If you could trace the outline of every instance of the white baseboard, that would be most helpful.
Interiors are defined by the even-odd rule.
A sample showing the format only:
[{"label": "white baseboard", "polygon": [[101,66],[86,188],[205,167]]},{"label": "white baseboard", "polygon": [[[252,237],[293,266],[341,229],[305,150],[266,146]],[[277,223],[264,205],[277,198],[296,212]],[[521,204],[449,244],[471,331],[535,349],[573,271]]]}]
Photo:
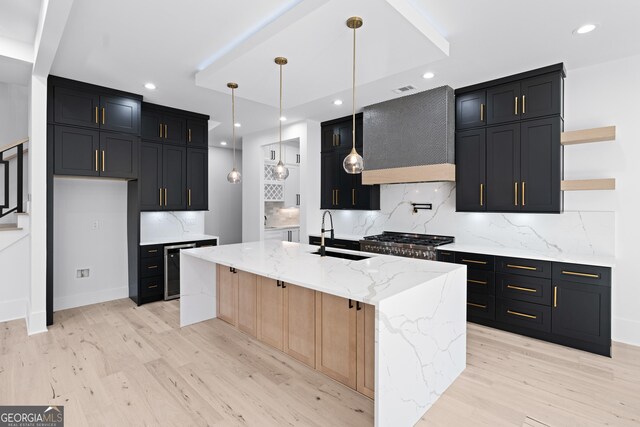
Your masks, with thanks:
[{"label": "white baseboard", "polygon": [[618,342],[638,346],[640,346],[640,321],[628,319],[618,318],[613,317],[612,334],[612,340]]},{"label": "white baseboard", "polygon": [[108,289],[97,292],[85,293],[68,296],[54,298],[54,311],[56,311],[83,306],[109,301],[118,299],[127,298],[129,295],[128,285],[124,287]]},{"label": "white baseboard", "polygon": [[30,313],[27,318],[27,327],[28,335],[32,335],[40,333],[47,332],[46,319],[46,311],[42,311],[40,312]]},{"label": "white baseboard", "polygon": [[27,308],[27,303],[25,299],[15,299],[17,300],[4,301],[0,302],[0,322],[9,321],[19,319],[24,319]]}]

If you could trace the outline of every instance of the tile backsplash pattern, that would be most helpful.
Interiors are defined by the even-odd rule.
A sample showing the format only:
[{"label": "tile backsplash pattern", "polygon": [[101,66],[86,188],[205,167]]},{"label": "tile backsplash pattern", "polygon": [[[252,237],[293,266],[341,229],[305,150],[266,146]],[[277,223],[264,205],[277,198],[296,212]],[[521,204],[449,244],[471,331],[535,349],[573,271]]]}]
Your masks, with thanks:
[{"label": "tile backsplash pattern", "polygon": [[140,227],[141,241],[145,241],[154,240],[160,238],[174,237],[178,238],[188,234],[204,234],[204,212],[200,211],[196,212],[178,211],[174,212],[168,211],[163,212],[142,212]]},{"label": "tile backsplash pattern", "polygon": [[265,202],[265,208],[264,212],[267,217],[267,226],[270,227],[293,226],[299,226],[300,222],[299,215],[299,208],[284,208],[284,202]]},{"label": "tile backsplash pattern", "polygon": [[[615,256],[615,211],[566,211],[561,214],[485,213],[459,213],[455,211],[455,183],[420,183],[412,184],[382,185],[381,190],[381,211],[333,211],[336,233],[364,236],[390,231],[423,233],[455,236],[457,243],[475,244],[524,249],[546,253]],[[411,202],[433,204],[433,210],[422,210],[414,215]]]}]

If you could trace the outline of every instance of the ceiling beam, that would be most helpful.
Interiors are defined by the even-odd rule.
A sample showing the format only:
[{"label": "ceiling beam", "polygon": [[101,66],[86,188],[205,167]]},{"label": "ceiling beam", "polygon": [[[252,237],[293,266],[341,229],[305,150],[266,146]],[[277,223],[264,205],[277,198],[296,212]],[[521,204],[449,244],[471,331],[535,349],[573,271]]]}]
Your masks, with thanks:
[{"label": "ceiling beam", "polygon": [[29,63],[33,63],[34,51],[32,44],[17,41],[9,38],[4,37],[0,37],[0,56],[6,57],[11,59],[18,60]]},{"label": "ceiling beam", "polygon": [[46,77],[50,71],[61,39],[64,31],[71,8],[73,4],[73,0],[43,0],[33,49],[34,53],[33,62],[33,75],[41,77]]},{"label": "ceiling beam", "polygon": [[446,55],[449,56],[449,51],[450,47],[448,41],[431,23],[411,2],[410,0],[386,0],[388,4],[394,8],[399,13],[412,25],[436,46]]}]

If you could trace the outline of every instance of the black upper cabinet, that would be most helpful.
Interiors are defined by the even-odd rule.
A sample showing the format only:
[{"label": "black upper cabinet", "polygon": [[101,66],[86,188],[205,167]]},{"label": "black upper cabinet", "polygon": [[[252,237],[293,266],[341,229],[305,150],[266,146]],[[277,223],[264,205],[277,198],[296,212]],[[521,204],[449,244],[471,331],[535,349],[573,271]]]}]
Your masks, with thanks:
[{"label": "black upper cabinet", "polygon": [[100,98],[98,94],[91,92],[64,87],[54,87],[54,119],[56,123],[87,127],[92,128],[100,128]]},{"label": "black upper cabinet", "polygon": [[184,210],[187,204],[186,166],[187,162],[186,156],[187,152],[186,147],[166,145],[163,148],[163,187],[164,209],[169,210]]},{"label": "black upper cabinet", "polygon": [[486,91],[484,90],[469,93],[456,97],[456,129],[467,129],[482,126],[486,124]]},{"label": "black upper cabinet", "polygon": [[339,186],[338,179],[338,175],[335,173],[337,153],[336,151],[321,152],[321,209],[335,209],[337,206],[335,197],[335,189]]},{"label": "black upper cabinet", "polygon": [[456,181],[458,184],[456,190],[456,207],[458,211],[486,211],[486,149],[485,128],[457,133],[455,145],[456,161]]},{"label": "black upper cabinet", "polygon": [[175,115],[169,114],[163,114],[163,127],[164,125],[163,140],[165,142],[179,144],[185,143],[187,138],[186,123],[186,118]]},{"label": "black upper cabinet", "polygon": [[143,141],[140,145],[139,180],[139,187],[140,209],[143,211],[153,211],[162,210],[164,205],[162,173],[163,157],[163,147],[161,144],[146,142]]},{"label": "black upper cabinet", "polygon": [[101,130],[106,130],[124,133],[128,133],[138,135],[140,134],[140,101],[118,96],[101,96],[100,99],[101,112],[100,125]]},{"label": "black upper cabinet", "polygon": [[200,119],[195,119],[191,118],[187,120],[187,142],[188,146],[201,146],[206,147],[208,144],[208,124],[206,120]]},{"label": "black upper cabinet", "polygon": [[162,137],[164,133],[164,130],[162,116],[162,112],[160,111],[146,108],[146,104],[143,103],[141,117],[141,135],[144,140],[151,141],[162,141]]},{"label": "black upper cabinet", "polygon": [[558,117],[521,122],[520,127],[521,138],[520,143],[521,160],[520,165],[520,198],[521,212],[560,212],[562,205],[562,196],[560,187],[561,181],[561,150],[560,137],[562,129],[562,120]]},{"label": "black upper cabinet", "polygon": [[190,146],[199,146],[206,147],[208,142],[208,116],[153,104],[142,103],[142,138],[148,141],[154,141],[173,144],[187,144]]},{"label": "black upper cabinet", "polygon": [[520,210],[519,188],[520,174],[520,123],[487,128],[486,142],[487,148],[486,152],[487,160],[487,210],[504,212]]},{"label": "black upper cabinet", "polygon": [[208,210],[208,149],[187,148],[187,209],[192,210]]},{"label": "black upper cabinet", "polygon": [[[333,150],[346,150],[350,151],[353,143],[352,139],[353,131],[353,120],[351,115],[340,119],[337,119],[322,123],[321,148],[322,152]],[[356,140],[355,144],[360,154],[362,154],[363,140],[363,115],[361,113],[356,115]]]},{"label": "black upper cabinet", "polygon": [[62,126],[55,126],[54,137],[54,174],[63,175],[90,176],[100,176],[100,133],[96,130]]},{"label": "black upper cabinet", "polygon": [[520,83],[511,83],[487,89],[487,124],[489,125],[510,122],[515,120],[519,120],[521,108],[520,101]]},{"label": "black upper cabinet", "polygon": [[139,142],[138,137],[133,135],[102,132],[100,134],[100,149],[101,155],[100,176],[117,178],[134,179],[138,177],[138,164]]},{"label": "black upper cabinet", "polygon": [[563,95],[563,80],[561,74],[554,73],[526,79],[521,82],[521,117],[523,120],[533,118],[555,115],[563,115],[562,107]]}]

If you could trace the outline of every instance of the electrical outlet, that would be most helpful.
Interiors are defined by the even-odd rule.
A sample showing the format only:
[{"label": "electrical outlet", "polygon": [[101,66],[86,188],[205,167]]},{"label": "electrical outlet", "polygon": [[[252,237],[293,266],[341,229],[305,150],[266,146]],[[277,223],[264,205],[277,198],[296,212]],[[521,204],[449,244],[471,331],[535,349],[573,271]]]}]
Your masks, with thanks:
[{"label": "electrical outlet", "polygon": [[78,269],[76,272],[76,278],[85,278],[89,277],[90,273],[90,269],[86,268],[88,269]]},{"label": "electrical outlet", "polygon": [[97,220],[92,223],[92,228],[93,230],[97,230],[101,227],[99,227],[99,224],[100,226],[99,221],[97,221]]}]

